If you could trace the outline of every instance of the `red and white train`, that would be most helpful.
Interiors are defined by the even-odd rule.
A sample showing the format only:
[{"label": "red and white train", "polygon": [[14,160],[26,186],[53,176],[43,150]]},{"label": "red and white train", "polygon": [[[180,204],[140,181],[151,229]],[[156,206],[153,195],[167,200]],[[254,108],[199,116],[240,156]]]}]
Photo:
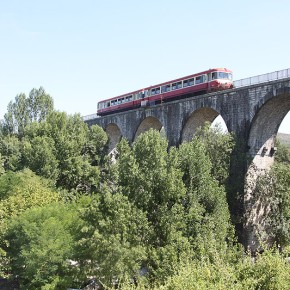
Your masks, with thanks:
[{"label": "red and white train", "polygon": [[161,103],[193,96],[220,90],[233,88],[232,71],[225,68],[215,68],[181,78],[159,84],[125,94],[112,98],[101,101],[98,104],[97,114],[101,116],[133,109],[144,106],[149,106],[156,105]]}]

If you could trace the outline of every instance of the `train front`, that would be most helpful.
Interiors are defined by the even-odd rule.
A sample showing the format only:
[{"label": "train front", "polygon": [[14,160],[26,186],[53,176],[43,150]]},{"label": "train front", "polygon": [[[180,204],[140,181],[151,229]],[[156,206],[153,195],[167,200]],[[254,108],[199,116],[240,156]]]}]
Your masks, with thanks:
[{"label": "train front", "polygon": [[210,92],[224,90],[233,88],[233,80],[232,71],[229,71],[231,70],[220,68],[222,69],[215,69],[210,72],[209,79],[209,90]]}]

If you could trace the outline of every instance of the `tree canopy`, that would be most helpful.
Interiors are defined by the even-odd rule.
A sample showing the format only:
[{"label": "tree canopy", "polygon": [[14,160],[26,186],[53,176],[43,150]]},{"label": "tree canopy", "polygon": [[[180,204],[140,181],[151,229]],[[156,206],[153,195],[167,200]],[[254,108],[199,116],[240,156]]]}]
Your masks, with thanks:
[{"label": "tree canopy", "polygon": [[20,94],[15,97],[15,101],[8,104],[8,108],[7,112],[4,116],[4,121],[2,125],[4,132],[12,134],[17,134],[22,136],[24,128],[30,123],[34,121],[39,122],[43,121],[52,110],[53,112],[53,100],[51,96],[45,92],[44,88],[40,87],[39,89],[35,89],[35,88],[31,90],[28,97],[23,93]]}]

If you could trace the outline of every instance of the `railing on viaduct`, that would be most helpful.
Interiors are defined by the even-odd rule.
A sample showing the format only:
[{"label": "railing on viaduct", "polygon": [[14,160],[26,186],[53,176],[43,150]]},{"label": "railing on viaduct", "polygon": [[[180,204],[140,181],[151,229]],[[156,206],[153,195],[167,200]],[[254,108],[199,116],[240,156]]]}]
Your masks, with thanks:
[{"label": "railing on viaduct", "polygon": [[271,81],[273,81],[290,77],[290,69],[285,69],[283,70],[277,71],[269,73],[256,76],[234,81],[234,87],[238,88],[241,87],[253,85]]},{"label": "railing on viaduct", "polygon": [[[286,78],[290,78],[290,68],[282,70],[281,70],[256,76],[255,76],[234,81],[234,87],[237,88],[264,83],[277,80]],[[100,117],[95,113],[89,115],[83,116],[83,120],[86,121],[92,120]]]}]

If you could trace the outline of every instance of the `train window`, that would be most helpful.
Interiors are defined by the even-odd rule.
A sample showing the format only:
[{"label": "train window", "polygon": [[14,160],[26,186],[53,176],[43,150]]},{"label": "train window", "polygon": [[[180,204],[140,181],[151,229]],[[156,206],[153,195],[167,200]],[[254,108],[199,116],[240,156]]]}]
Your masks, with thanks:
[{"label": "train window", "polygon": [[177,88],[177,83],[172,83],[172,90],[178,89]]},{"label": "train window", "polygon": [[211,79],[213,80],[218,78],[217,73],[218,72],[213,72],[212,75]]},{"label": "train window", "polygon": [[169,92],[171,89],[171,87],[169,83],[168,85],[162,86],[162,90],[161,88],[162,93],[167,92]]},{"label": "train window", "polygon": [[160,87],[158,87],[151,90],[151,95],[160,94]]},{"label": "train window", "polygon": [[188,80],[184,80],[186,81],[183,81],[183,87],[187,87],[189,85]]},{"label": "train window", "polygon": [[189,86],[191,86],[195,84],[194,79],[193,77],[192,79],[190,79],[188,80],[189,84]]},{"label": "train window", "polygon": [[128,102],[132,100],[132,95],[128,96],[125,97],[125,102]]},{"label": "train window", "polygon": [[205,80],[204,75],[200,75],[202,76],[197,76],[196,79],[196,84],[199,84],[204,82]]},{"label": "train window", "polygon": [[224,72],[218,72],[218,78],[221,79],[232,79],[232,74]]},{"label": "train window", "polygon": [[221,72],[215,72],[213,73],[212,74],[212,80],[217,79],[228,79],[232,80],[232,75],[231,73]]},{"label": "train window", "polygon": [[182,87],[182,82],[180,81],[181,82],[177,82],[177,89],[183,88]]},{"label": "train window", "polygon": [[[110,102],[107,102],[107,107],[110,107]],[[103,103],[101,104],[103,105]],[[104,106],[102,106],[102,107],[103,107]]]}]

